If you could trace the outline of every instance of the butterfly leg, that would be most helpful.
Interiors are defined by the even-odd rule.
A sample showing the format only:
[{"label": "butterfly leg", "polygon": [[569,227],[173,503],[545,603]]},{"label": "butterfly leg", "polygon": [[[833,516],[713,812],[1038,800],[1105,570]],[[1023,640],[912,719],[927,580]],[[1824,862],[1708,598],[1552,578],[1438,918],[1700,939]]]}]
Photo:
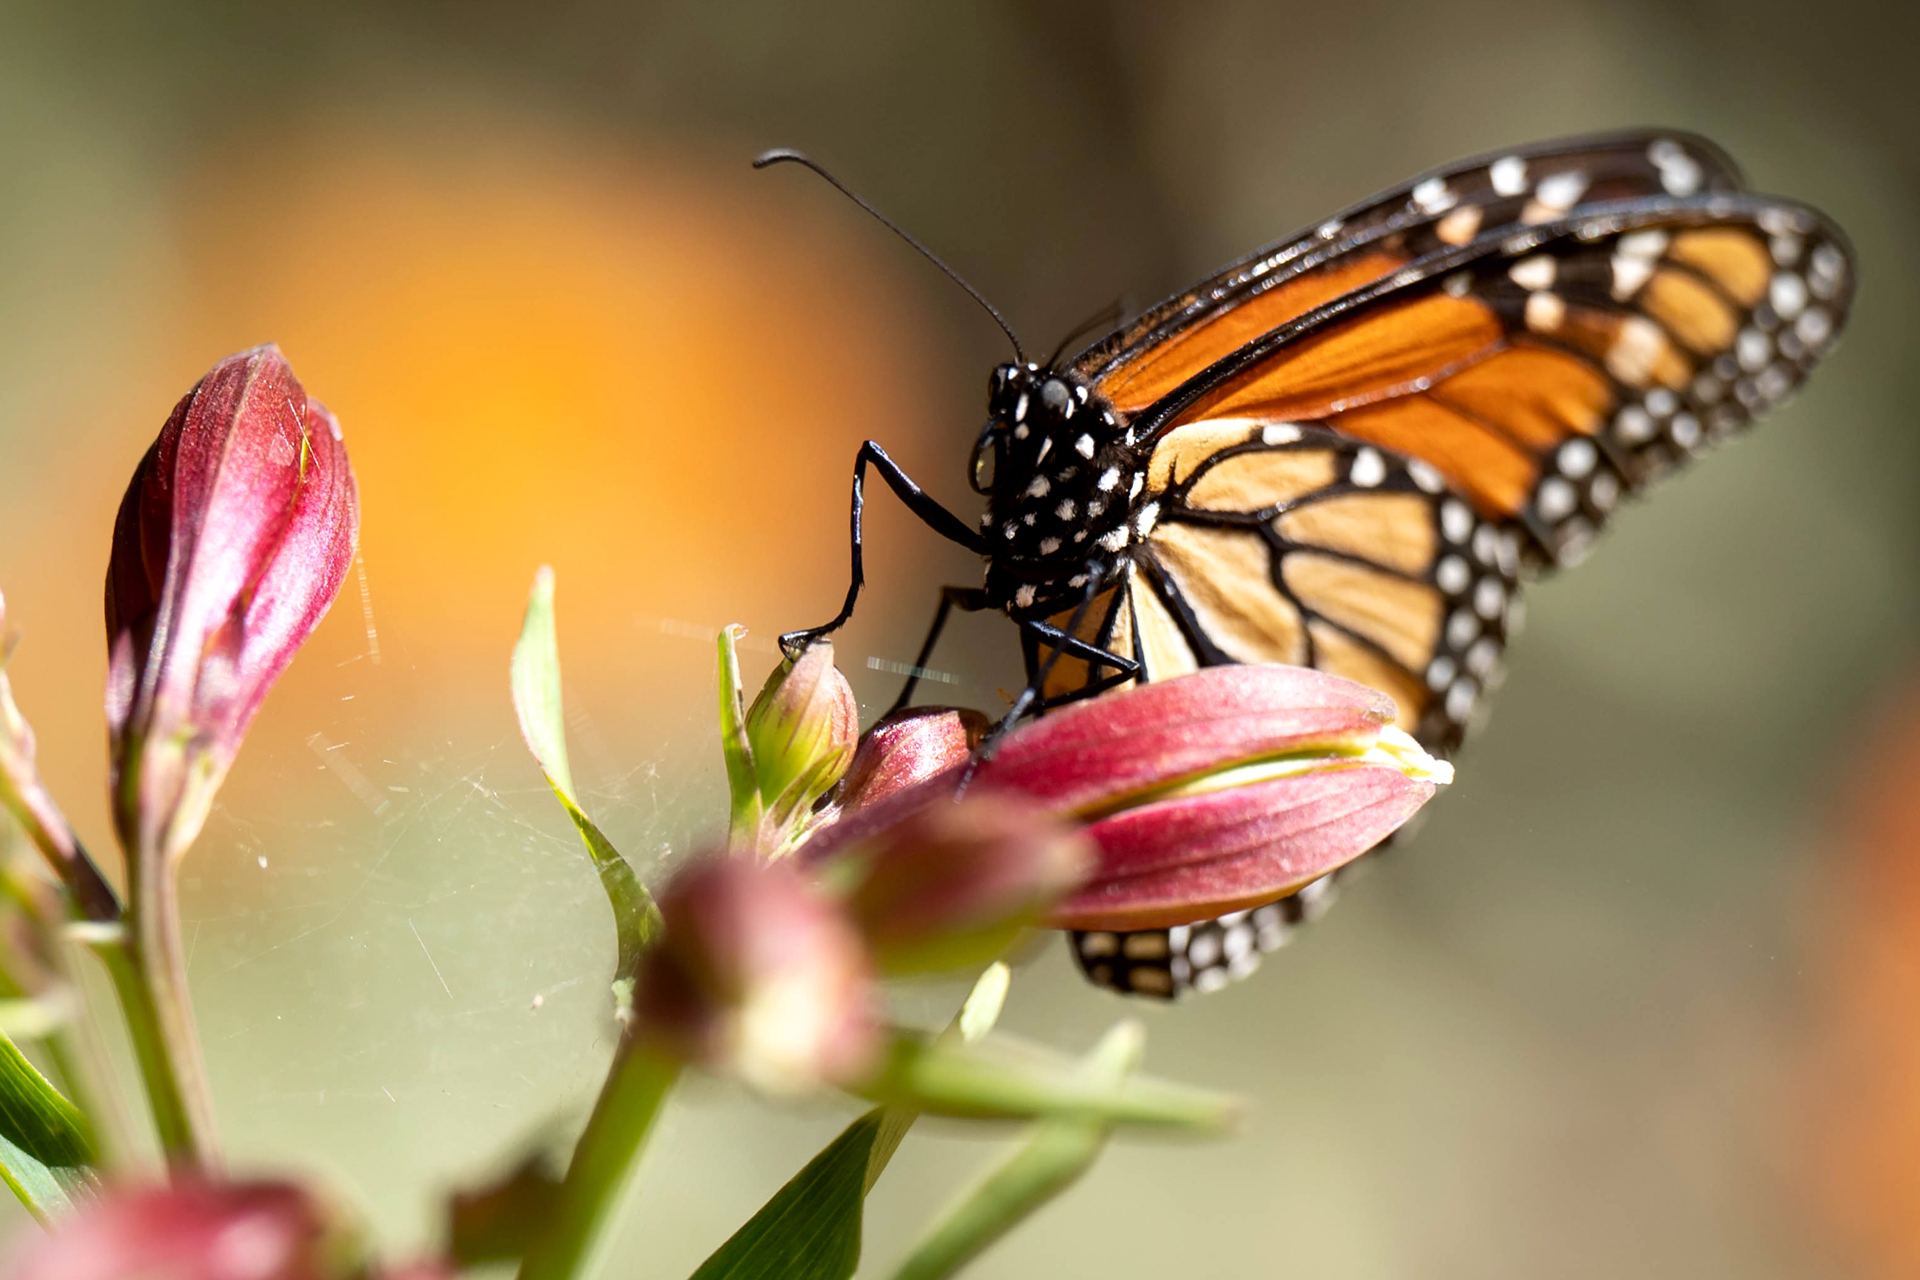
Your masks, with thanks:
[{"label": "butterfly leg", "polygon": [[[1064,630],[1036,618],[1019,621],[1030,679],[1004,717],[983,739],[974,758],[974,766],[991,757],[1001,737],[1041,699],[1041,692],[1054,666],[1061,657],[1071,655],[1093,663],[1115,666],[1119,672],[1107,684],[1117,683],[1138,673],[1138,663],[1078,638],[1074,635],[1103,584],[1104,573],[1090,573],[1086,593],[1077,604]],[[1051,649],[1043,659],[1038,657],[1038,648],[1043,641]]]},{"label": "butterfly leg", "polygon": [[927,636],[912,665],[913,669],[895,702],[888,709],[887,715],[903,710],[910,701],[920,677],[920,672],[924,670],[952,610],[956,608],[964,612],[976,612],[990,608],[986,592],[981,589],[949,585],[942,588],[939,603]]},{"label": "butterfly leg", "polygon": [[864,581],[862,536],[865,475],[871,465],[908,509],[938,535],[983,555],[987,545],[977,532],[951,513],[913,482],[876,441],[865,441],[856,456],[850,510],[850,546],[851,568],[850,585],[841,611],[825,625],[782,634],[780,641],[783,652],[792,658],[816,640],[836,630],[850,619]]}]

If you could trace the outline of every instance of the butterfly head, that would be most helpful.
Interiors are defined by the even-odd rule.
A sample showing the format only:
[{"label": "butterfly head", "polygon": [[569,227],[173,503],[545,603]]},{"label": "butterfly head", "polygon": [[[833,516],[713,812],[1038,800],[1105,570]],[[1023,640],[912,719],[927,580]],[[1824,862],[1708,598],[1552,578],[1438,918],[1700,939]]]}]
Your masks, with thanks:
[{"label": "butterfly head", "polygon": [[1132,540],[1132,508],[1139,489],[1135,449],[1120,415],[1083,381],[1068,372],[1027,362],[1001,365],[991,376],[988,421],[973,451],[972,483],[990,501],[981,525],[990,547],[988,589],[997,604],[1025,607],[1054,586],[1066,587],[1075,571],[1095,560],[1112,562]]}]

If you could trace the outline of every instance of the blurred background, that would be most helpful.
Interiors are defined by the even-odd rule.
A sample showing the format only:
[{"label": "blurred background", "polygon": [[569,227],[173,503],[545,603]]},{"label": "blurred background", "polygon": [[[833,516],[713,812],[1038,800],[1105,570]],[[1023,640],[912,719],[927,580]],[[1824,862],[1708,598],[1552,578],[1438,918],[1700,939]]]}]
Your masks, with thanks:
[{"label": "blurred background", "polygon": [[[1742,161],[1756,187],[1819,204],[1856,238],[1862,281],[1849,339],[1793,405],[1621,518],[1587,566],[1536,588],[1496,713],[1418,838],[1353,879],[1337,909],[1246,984],[1148,1017],[1152,1070],[1249,1095],[1253,1116],[1229,1143],[1118,1145],[1080,1188],[977,1265],[975,1276],[1888,1277],[1920,1274],[1920,703],[1916,313],[1914,13],[1862,0],[1652,0],[1148,4],[613,3],[0,2],[0,584],[21,643],[9,669],[56,789],[97,851],[106,849],[100,586],[117,496],[175,400],[221,355],[272,340],[343,421],[363,492],[363,565],[267,707],[185,875],[192,976],[226,1136],[239,1165],[320,1169],[355,1191],[396,1250],[431,1243],[447,1187],[579,1122],[604,1063],[610,930],[591,872],[513,732],[505,666],[534,567],[555,565],[576,771],[608,833],[650,873],[723,821],[709,634],[743,621],[757,681],[778,631],[823,619],[843,590],[846,484],[854,448],[871,435],[957,511],[974,510],[963,472],[1000,336],[949,283],[805,174],[747,169],[764,146],[804,146],[949,259],[1039,348],[1117,298],[1136,307],[1404,175],[1460,155],[1558,133],[1658,122],[1708,133]],[[774,1109],[708,1084],[681,1095],[643,1169],[608,1275],[682,1277],[845,1121],[831,1107]],[[839,653],[871,712],[889,700],[942,581],[972,581],[978,568],[880,499],[869,527],[871,590]],[[917,1130],[871,1202],[867,1272],[878,1275],[994,1148],[975,1135]],[[1019,974],[1006,1026],[1073,1047],[1133,1008],[1082,986],[1055,942]],[[982,616],[950,630],[937,696],[991,708],[1020,681],[1012,628]],[[953,989],[901,991],[907,1014],[944,1019]]]}]

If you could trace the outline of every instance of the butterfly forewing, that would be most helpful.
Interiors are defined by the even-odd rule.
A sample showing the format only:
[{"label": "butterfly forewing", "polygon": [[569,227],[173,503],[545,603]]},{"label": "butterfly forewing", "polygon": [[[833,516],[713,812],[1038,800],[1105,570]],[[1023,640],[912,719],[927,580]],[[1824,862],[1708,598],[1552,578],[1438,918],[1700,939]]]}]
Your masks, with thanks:
[{"label": "butterfly forewing", "polygon": [[1465,244],[1498,225],[1551,220],[1576,204],[1740,190],[1741,176],[1731,160],[1707,140],[1671,131],[1636,131],[1536,144],[1477,157],[1421,175],[1228,266],[1182,295],[1166,300],[1084,353],[1073,363],[1076,374],[1100,383],[1103,394],[1122,411],[1137,412],[1252,339],[1302,314],[1397,271],[1439,246]]}]

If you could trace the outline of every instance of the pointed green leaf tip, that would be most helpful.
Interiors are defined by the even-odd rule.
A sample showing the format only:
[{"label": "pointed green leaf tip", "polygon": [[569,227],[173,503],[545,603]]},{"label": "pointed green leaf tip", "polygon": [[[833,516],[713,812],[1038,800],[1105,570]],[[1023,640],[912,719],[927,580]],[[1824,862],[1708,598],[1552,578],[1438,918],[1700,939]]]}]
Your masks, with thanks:
[{"label": "pointed green leaf tip", "polygon": [[659,936],[659,910],[629,864],[578,805],[567,755],[554,608],[554,574],[546,565],[537,571],[519,638],[510,663],[510,681],[514,706],[525,743],[577,830],[600,877],[614,915],[618,950],[614,981],[621,995],[622,1016],[642,953]]},{"label": "pointed green leaf tip", "polygon": [[[787,1184],[700,1267],[692,1280],[794,1280],[843,1280],[854,1273],[860,1258],[864,1200],[919,1113],[910,1107],[880,1106],[859,1117]],[[998,963],[986,969],[944,1035],[970,1042],[985,1034],[997,1019],[1008,990],[1010,970]]]},{"label": "pointed green leaf tip", "polygon": [[[1062,1118],[1045,1121],[1033,1128],[1026,1140],[974,1188],[946,1211],[909,1258],[895,1272],[894,1280],[940,1280],[957,1272],[981,1252],[1078,1180],[1099,1155],[1112,1131],[1112,1123],[1095,1119]],[[1123,1022],[1113,1027],[1082,1063],[1082,1074],[1090,1085],[1111,1088],[1120,1085],[1139,1064],[1144,1050],[1144,1032],[1138,1023]]]},{"label": "pointed green leaf tip", "polygon": [[35,1069],[9,1038],[0,1035],[0,1180],[4,1180],[28,1210],[44,1224],[71,1207],[73,1194],[93,1188],[94,1143],[85,1117]]}]

